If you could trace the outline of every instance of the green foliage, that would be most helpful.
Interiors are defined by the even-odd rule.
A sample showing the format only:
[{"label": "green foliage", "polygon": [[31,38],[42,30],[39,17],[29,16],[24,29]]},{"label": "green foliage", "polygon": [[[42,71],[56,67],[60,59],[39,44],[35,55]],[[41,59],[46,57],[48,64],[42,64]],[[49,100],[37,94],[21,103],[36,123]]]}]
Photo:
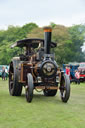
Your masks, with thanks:
[{"label": "green foliage", "polygon": [[31,33],[27,34],[27,37],[30,38],[42,38],[43,40],[44,36],[43,28],[36,28],[32,30]]},{"label": "green foliage", "polygon": [[50,25],[53,29],[56,25],[55,23],[51,22]]},{"label": "green foliage", "polygon": [[[83,45],[84,41],[84,37],[85,29],[82,29],[83,28],[82,25],[77,25],[73,26],[69,28],[65,28],[63,27],[62,31],[61,29],[61,37],[59,36],[57,36],[57,38],[60,37],[59,39],[54,38],[58,41],[59,47],[58,45],[58,49],[56,49],[57,61],[59,64],[71,62],[80,62],[85,61],[84,53],[82,51],[81,46]],[[60,32],[58,32],[59,33],[60,35]],[[83,27],[85,28],[85,26]]]},{"label": "green foliage", "polygon": [[25,39],[26,38],[28,33],[29,33],[34,29],[39,27],[34,23],[30,23],[25,25],[24,25],[21,30],[22,31],[22,35]]},{"label": "green foliage", "polygon": [[[51,26],[53,30],[52,35],[52,41],[56,42],[57,44],[57,48],[54,49],[55,54],[56,56],[56,60],[59,65],[62,65],[64,63],[73,62],[75,61],[80,62],[85,61],[85,52],[82,52],[81,46],[82,46],[85,40],[85,25],[75,25],[71,27],[67,27],[60,25],[56,25],[55,23],[51,22],[49,26]],[[13,56],[18,56],[16,55],[20,53],[20,49],[18,48],[11,49],[10,46],[18,40],[20,40],[26,38],[44,38],[44,35],[43,28],[39,28],[35,23],[28,23],[30,24],[25,24],[25,25],[21,27],[19,26],[9,26],[7,30],[1,30],[0,33],[0,64],[9,64],[10,61]]]},{"label": "green foliage", "polygon": [[5,30],[1,31],[0,32],[0,64],[9,64],[11,59],[12,59],[13,56],[18,56],[16,55],[20,53],[20,49],[18,48],[11,49],[10,46],[18,40],[20,40],[26,38],[28,32],[29,33],[34,29],[39,27],[34,23],[30,23],[28,24],[27,24],[22,27],[16,26],[17,27],[11,26],[10,25],[6,31]]},{"label": "green foliage", "polygon": [[[82,51],[81,45],[82,46],[84,42],[84,35],[83,34],[85,33],[85,29],[83,31],[82,27],[84,26],[80,25],[76,25],[74,26],[69,28],[68,30],[70,35],[70,41],[71,39],[72,43],[67,44],[66,48],[67,46],[69,50],[70,49],[71,52],[72,50],[73,57],[71,57],[71,61],[75,61],[76,60],[78,62],[85,61],[84,54]],[[85,28],[85,26],[83,27]]]}]

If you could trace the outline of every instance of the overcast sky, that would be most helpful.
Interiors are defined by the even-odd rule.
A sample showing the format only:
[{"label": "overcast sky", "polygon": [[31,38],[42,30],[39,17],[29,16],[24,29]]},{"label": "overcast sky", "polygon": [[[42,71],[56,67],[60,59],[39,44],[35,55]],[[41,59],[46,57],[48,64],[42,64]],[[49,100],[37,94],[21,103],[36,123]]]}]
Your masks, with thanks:
[{"label": "overcast sky", "polygon": [[54,23],[63,25],[68,26],[70,26],[74,24],[78,24],[85,23],[85,0],[0,0],[0,29],[4,29],[7,28],[8,25],[17,25],[21,26],[25,24],[30,22],[34,22],[40,26],[42,26],[50,24],[50,22],[54,22]]}]

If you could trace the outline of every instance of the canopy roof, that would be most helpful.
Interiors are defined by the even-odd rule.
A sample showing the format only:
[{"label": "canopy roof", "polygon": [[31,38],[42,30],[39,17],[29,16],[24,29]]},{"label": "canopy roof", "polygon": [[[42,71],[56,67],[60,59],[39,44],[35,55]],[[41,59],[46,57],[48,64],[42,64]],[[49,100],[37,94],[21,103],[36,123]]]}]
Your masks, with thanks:
[{"label": "canopy roof", "polygon": [[[44,47],[44,39],[30,38],[32,39],[25,39],[17,41],[16,43],[11,46],[11,48],[13,48],[17,46],[18,47],[28,47],[29,46],[30,47],[37,48],[40,42],[41,43],[42,43]],[[56,43],[52,42],[51,41],[51,46],[52,48],[56,47]]]}]

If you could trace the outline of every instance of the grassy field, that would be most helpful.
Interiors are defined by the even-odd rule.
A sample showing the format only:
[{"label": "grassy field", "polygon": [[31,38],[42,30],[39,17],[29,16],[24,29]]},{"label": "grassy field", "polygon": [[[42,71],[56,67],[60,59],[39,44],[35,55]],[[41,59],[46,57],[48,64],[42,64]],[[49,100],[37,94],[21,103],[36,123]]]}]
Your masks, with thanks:
[{"label": "grassy field", "polygon": [[9,95],[8,87],[8,83],[9,82],[0,80],[0,128],[85,128],[85,84],[76,85],[72,84],[71,85],[71,95],[70,100],[66,104],[62,102],[60,98],[59,92],[58,90],[58,94],[54,97],[46,97],[41,93],[35,93],[34,96],[32,103],[27,103],[25,98],[24,91],[21,97],[13,97]]}]

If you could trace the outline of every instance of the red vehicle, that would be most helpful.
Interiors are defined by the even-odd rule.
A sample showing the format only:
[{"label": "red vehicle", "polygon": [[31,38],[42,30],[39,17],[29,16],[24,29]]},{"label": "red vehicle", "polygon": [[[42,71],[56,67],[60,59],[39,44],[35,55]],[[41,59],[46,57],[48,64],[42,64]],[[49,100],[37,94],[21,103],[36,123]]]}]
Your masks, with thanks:
[{"label": "red vehicle", "polygon": [[85,62],[80,63],[80,66],[78,68],[79,73],[80,71],[80,81],[85,81]]}]

